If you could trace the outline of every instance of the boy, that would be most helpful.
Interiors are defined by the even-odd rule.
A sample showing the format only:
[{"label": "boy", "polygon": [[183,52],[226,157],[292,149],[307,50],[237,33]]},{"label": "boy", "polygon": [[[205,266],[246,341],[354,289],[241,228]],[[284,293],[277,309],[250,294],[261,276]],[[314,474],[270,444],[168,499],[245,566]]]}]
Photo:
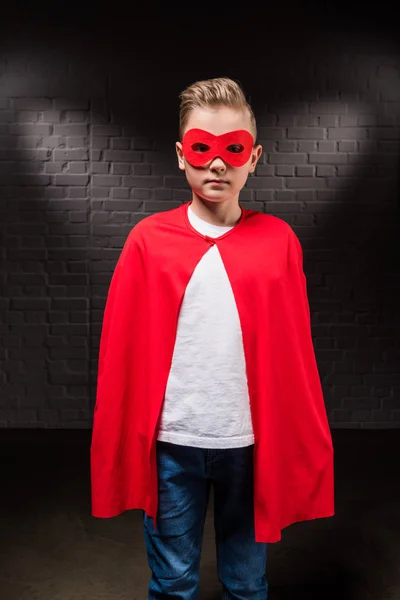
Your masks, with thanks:
[{"label": "boy", "polygon": [[193,83],[181,95],[180,140],[176,145],[179,168],[184,171],[194,196],[189,204],[143,219],[129,234],[112,278],[105,311],[99,357],[98,387],[91,452],[93,516],[110,517],[135,507],[144,510],[145,541],[151,572],[148,598],[194,600],[198,594],[201,541],[211,483],[214,490],[214,513],[218,574],[226,597],[238,600],[266,600],[269,591],[265,574],[267,544],[281,540],[281,530],[294,522],[333,516],[333,448],[312,343],[301,246],[292,229],[281,219],[240,207],[239,193],[263,152],[257,144],[255,118],[240,86],[226,77]]}]

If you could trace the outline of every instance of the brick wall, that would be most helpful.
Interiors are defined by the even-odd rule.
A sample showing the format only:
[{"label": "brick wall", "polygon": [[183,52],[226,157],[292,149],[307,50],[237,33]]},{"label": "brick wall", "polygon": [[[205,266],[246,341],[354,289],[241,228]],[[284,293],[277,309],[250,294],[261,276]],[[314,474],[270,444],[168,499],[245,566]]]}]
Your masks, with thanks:
[{"label": "brick wall", "polygon": [[[243,206],[281,217],[293,226],[303,245],[312,317],[313,335],[330,424],[339,428],[397,428],[400,424],[400,342],[398,257],[399,231],[399,201],[400,57],[392,50],[368,47],[368,53],[354,46],[327,52],[323,45],[274,53],[258,47],[256,60],[236,67],[197,60],[172,72],[165,69],[173,56],[174,46],[166,54],[150,48],[139,60],[135,52],[107,47],[105,51],[67,53],[45,45],[28,52],[27,44],[13,48],[12,40],[0,57],[0,217],[1,249],[0,296],[0,427],[91,428],[95,391],[98,346],[105,299],[113,269],[129,230],[142,218],[157,211],[168,210],[190,199],[190,191],[175,159],[178,94],[189,83],[200,78],[225,75],[240,79],[251,99],[258,122],[259,140],[265,150],[255,174],[249,178],[241,196]],[[149,78],[149,66],[157,76]]]}]

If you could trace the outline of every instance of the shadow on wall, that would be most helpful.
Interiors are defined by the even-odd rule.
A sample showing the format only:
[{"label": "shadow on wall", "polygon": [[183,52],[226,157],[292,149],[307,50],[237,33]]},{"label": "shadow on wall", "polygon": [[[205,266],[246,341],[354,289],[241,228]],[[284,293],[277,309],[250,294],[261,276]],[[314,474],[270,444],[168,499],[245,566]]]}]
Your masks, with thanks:
[{"label": "shadow on wall", "polygon": [[[283,52],[277,34],[255,41],[252,54],[226,55],[226,38],[213,38],[207,53],[196,45],[188,61],[177,56],[178,40],[189,42],[189,32],[174,35],[157,25],[158,40],[145,49],[126,40],[106,40],[85,36],[83,31],[62,49],[61,38],[51,52],[39,33],[18,45],[18,56],[10,42],[3,58],[0,85],[0,198],[2,247],[1,294],[2,376],[5,390],[1,424],[28,427],[90,427],[94,400],[98,345],[105,298],[113,268],[130,229],[147,214],[172,208],[191,198],[185,179],[177,167],[174,146],[177,139],[179,92],[196,79],[227,75],[241,81],[258,118],[259,141],[264,147],[263,161],[242,192],[243,205],[283,217],[293,226],[303,244],[316,349],[330,415],[340,426],[390,426],[398,400],[399,319],[396,312],[399,296],[399,282],[395,270],[398,254],[398,115],[396,111],[398,76],[396,59],[390,52],[383,58],[366,42],[370,52],[361,56],[349,40],[337,40],[331,48],[322,38],[304,42],[304,32],[293,37]],[[302,53],[298,52],[298,39],[302,39]],[[166,70],[168,62],[178,68]]]},{"label": "shadow on wall", "polygon": [[[305,202],[304,211],[312,214],[317,229],[315,237],[305,240],[305,268],[310,265],[314,287],[310,291],[310,304],[314,314],[313,332],[317,340],[317,360],[324,377],[325,396],[332,406],[342,406],[336,410],[337,423],[357,421],[364,427],[399,427],[399,413],[393,412],[400,406],[398,365],[400,357],[399,335],[400,325],[398,309],[400,298],[400,284],[397,267],[400,254],[399,204],[398,200],[399,154],[398,129],[388,123],[392,120],[378,110],[367,117],[373,125],[367,129],[368,140],[346,142],[354,145],[361,154],[348,156],[348,166],[337,167],[340,176],[334,183],[335,190],[332,196],[334,210],[318,208],[314,215],[311,203]],[[366,128],[360,126],[358,135],[365,135]]]}]

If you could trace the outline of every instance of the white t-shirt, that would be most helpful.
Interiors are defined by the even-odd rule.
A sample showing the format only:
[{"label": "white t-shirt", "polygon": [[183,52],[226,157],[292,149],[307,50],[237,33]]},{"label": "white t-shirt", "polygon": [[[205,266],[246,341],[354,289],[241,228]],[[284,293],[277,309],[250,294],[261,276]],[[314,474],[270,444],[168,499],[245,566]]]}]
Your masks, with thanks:
[{"label": "white t-shirt", "polygon": [[[160,420],[158,440],[180,445],[214,449],[244,447],[254,443],[242,334],[237,308],[230,283],[216,243],[206,253],[197,265],[186,289],[178,320],[176,342]],[[188,217],[192,226],[202,234],[216,238],[233,228],[208,223],[196,216],[189,204]]]}]

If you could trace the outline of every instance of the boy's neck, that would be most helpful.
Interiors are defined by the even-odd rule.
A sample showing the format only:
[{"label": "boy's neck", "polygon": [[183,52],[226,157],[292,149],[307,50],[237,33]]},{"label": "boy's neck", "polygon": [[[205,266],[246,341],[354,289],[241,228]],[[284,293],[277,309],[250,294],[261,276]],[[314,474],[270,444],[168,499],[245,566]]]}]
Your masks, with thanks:
[{"label": "boy's neck", "polygon": [[212,202],[203,200],[194,193],[190,206],[196,216],[205,221],[213,225],[231,227],[235,226],[241,218],[241,210],[238,199],[231,199],[227,201],[219,202]]}]

